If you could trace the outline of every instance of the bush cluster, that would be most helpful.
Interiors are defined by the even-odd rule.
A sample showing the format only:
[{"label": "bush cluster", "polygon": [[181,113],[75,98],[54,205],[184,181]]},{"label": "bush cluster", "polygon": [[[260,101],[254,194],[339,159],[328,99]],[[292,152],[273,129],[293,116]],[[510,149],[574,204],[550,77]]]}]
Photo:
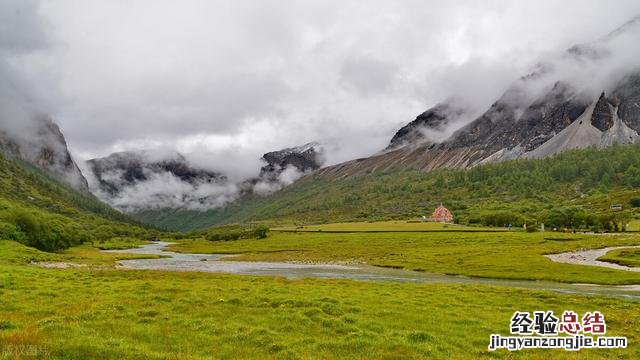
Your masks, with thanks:
[{"label": "bush cluster", "polygon": [[269,228],[264,226],[253,226],[231,225],[226,225],[228,226],[214,227],[204,231],[203,234],[204,238],[210,241],[226,241],[244,239],[263,239],[267,237]]}]

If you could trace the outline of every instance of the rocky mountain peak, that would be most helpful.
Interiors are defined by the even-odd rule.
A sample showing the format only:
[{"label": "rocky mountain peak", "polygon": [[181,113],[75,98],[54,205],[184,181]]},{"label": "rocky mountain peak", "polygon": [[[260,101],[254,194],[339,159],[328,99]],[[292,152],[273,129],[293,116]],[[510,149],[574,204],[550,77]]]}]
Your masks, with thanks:
[{"label": "rocky mountain peak", "polygon": [[601,131],[605,131],[612,127],[614,122],[614,106],[611,100],[607,98],[604,91],[603,91],[600,96],[596,102],[591,119],[591,124],[595,127]]},{"label": "rocky mountain peak", "polygon": [[47,172],[56,178],[79,190],[88,191],[87,181],[74,161],[70,153],[64,136],[59,127],[49,116],[39,115],[34,117],[18,131],[0,130],[0,150],[7,156],[18,158],[35,166]]},{"label": "rocky mountain peak", "polygon": [[[389,146],[382,152],[369,157],[331,166],[318,171],[317,175],[338,178],[356,174],[366,174],[376,171],[387,171],[395,169],[414,169],[428,171],[441,168],[466,168],[480,164],[522,158],[543,157],[576,148],[640,142],[640,65],[628,64],[611,69],[609,65],[616,62],[626,46],[632,43],[640,29],[640,16],[637,16],[608,35],[595,41],[571,47],[557,57],[540,63],[532,72],[515,80],[498,99],[489,106],[486,111],[454,132],[446,140],[433,142],[425,141],[424,129],[447,127],[449,123],[439,104],[428,110],[399,130],[393,137]],[[583,73],[580,67],[601,69],[607,80],[621,78],[618,82],[608,81],[606,85],[600,78],[591,79],[589,71]],[[564,69],[568,67],[576,68],[575,74]],[[594,90],[601,96],[592,96]]]},{"label": "rocky mountain peak", "polygon": [[460,106],[454,105],[452,101],[448,101],[436,105],[430,109],[417,116],[416,119],[399,129],[392,138],[386,150],[393,149],[408,144],[416,144],[424,142],[438,142],[443,140],[443,132],[448,125],[457,120],[465,113],[465,109]]},{"label": "rocky mountain peak", "polygon": [[214,183],[222,183],[227,180],[224,174],[196,167],[188,163],[186,159],[182,154],[176,153],[160,158],[155,158],[147,151],[127,151],[112,154],[106,157],[93,159],[87,161],[88,168],[97,181],[98,189],[111,195],[116,195],[124,189],[137,183],[147,181],[156,176],[163,174],[174,176],[187,184]]},{"label": "rocky mountain peak", "polygon": [[275,180],[288,168],[293,168],[302,173],[304,173],[319,169],[324,164],[324,151],[321,145],[316,142],[312,142],[297,147],[287,148],[276,151],[269,152],[264,154],[261,159],[265,164],[260,171],[260,178],[271,180]]},{"label": "rocky mountain peak", "polygon": [[616,37],[629,32],[636,31],[640,30],[640,14],[638,14],[617,28],[612,31],[600,40],[606,41],[610,40]]},{"label": "rocky mountain peak", "polygon": [[635,129],[640,129],[640,71],[625,77],[613,92],[613,95],[620,100],[618,107],[618,117],[628,126]]}]

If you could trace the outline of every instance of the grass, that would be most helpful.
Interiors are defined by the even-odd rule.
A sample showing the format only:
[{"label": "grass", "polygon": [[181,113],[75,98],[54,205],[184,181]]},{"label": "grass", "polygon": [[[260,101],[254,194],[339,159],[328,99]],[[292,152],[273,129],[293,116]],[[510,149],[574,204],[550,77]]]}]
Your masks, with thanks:
[{"label": "grass", "polygon": [[627,231],[631,231],[640,232],[640,220],[636,219],[635,219],[628,222]]},{"label": "grass", "polygon": [[[13,241],[0,240],[0,359],[43,358],[66,359],[153,359],[268,358],[287,359],[506,358],[640,358],[640,303],[628,300],[481,285],[421,284],[318,279],[288,280],[282,278],[177,272],[118,270],[116,260],[155,256],[107,253],[98,250],[129,248],[159,236],[176,236],[138,227],[125,216],[108,209],[93,198],[75,192],[36,171],[0,158],[0,236],[18,240],[69,241],[52,253],[41,252]],[[349,233],[271,233],[268,238],[225,241],[187,240],[174,246],[181,251],[242,253],[241,260],[355,262],[436,272],[492,277],[620,284],[640,283],[639,275],[614,270],[552,263],[541,254],[575,249],[640,243],[636,235],[618,237],[553,234],[454,232],[437,224],[377,223],[365,222],[320,226]],[[265,200],[258,208],[245,207],[244,212],[270,221],[302,218],[304,223],[360,219],[395,218],[421,215],[432,203],[444,200],[430,195],[429,186],[441,187],[430,174],[406,173],[404,179],[382,174],[335,185],[315,181]],[[554,310],[558,315],[564,310],[604,312],[609,334],[629,337],[628,350],[584,350],[577,354],[563,351],[487,352],[490,333],[508,334],[509,319],[514,311]],[[498,211],[496,197],[504,203],[532,206],[531,213],[546,211],[540,204],[553,206],[545,196],[526,201],[469,187],[477,206]],[[464,208],[468,193],[448,192],[457,211],[475,214],[477,209]],[[55,270],[36,266],[32,262],[59,262],[83,265]],[[600,192],[586,196],[589,202],[598,197],[600,206],[612,201]],[[193,217],[190,227],[210,221],[205,213]],[[423,226],[436,232],[401,232]],[[366,233],[367,228],[396,232]],[[497,190],[508,184],[491,183]],[[397,206],[408,198],[407,207]],[[298,197],[285,198],[289,191]],[[352,192],[356,184],[362,192]],[[59,249],[83,242],[63,251]],[[301,202],[299,195],[310,196]]]},{"label": "grass", "polygon": [[116,237],[108,240],[94,241],[92,243],[93,246],[101,250],[118,250],[134,248],[150,243],[149,241],[144,241],[136,238],[126,237]]},{"label": "grass", "polygon": [[606,284],[640,284],[640,274],[598,267],[555,263],[542,255],[570,251],[586,248],[597,248],[626,245],[640,245],[640,237],[634,234],[621,236],[572,234],[547,232],[543,233],[508,232],[496,233],[460,232],[452,233],[438,232],[420,233],[406,232],[384,233],[284,233],[272,232],[267,239],[211,242],[203,239],[184,240],[170,246],[173,251],[195,253],[227,253],[242,254],[229,261],[279,261],[361,263],[437,273],[466,275],[480,277]]},{"label": "grass", "polygon": [[91,245],[83,245],[75,247],[66,250],[60,254],[59,261],[65,262],[85,264],[104,267],[104,266],[113,268],[118,260],[147,259],[158,258],[162,258],[162,256],[156,255],[130,254],[110,253],[105,253],[99,252],[99,249]]},{"label": "grass", "polygon": [[88,193],[76,191],[52,178],[45,173],[27,164],[5,158],[0,153],[0,239],[11,239],[46,251],[57,251],[76,245],[96,240],[106,241],[115,237],[130,237],[151,239],[158,236],[158,231],[147,229],[140,226],[131,218],[110,208]]},{"label": "grass", "polygon": [[506,229],[500,228],[475,227],[452,224],[446,224],[435,222],[424,222],[416,220],[414,221],[390,221],[368,222],[353,222],[312,225],[284,226],[271,228],[272,231],[320,232],[322,231],[329,232],[421,232],[442,231],[446,232],[457,231],[506,231]]},{"label": "grass", "polygon": [[[485,358],[623,358],[632,359],[640,357],[640,303],[614,299],[485,286],[359,282],[340,280],[288,280],[280,278],[151,271],[122,271],[106,269],[45,269],[24,265],[25,260],[15,261],[15,257],[49,259],[52,255],[29,249],[12,242],[0,242],[0,284],[0,358],[117,359],[203,359],[215,358],[280,359],[312,358],[316,359]],[[557,314],[569,308],[580,313],[597,309],[606,315],[608,335],[628,336],[630,348],[617,350],[583,350],[579,353],[538,350],[510,353],[504,350],[490,353],[487,349],[490,333],[508,334],[509,320],[514,311],[552,310]]]},{"label": "grass", "polygon": [[635,267],[640,267],[640,249],[618,249],[607,252],[604,256],[598,258],[598,260],[610,262],[626,266]]},{"label": "grass", "polygon": [[78,246],[56,253],[43,252],[26,246],[13,241],[0,240],[0,264],[11,265],[27,265],[33,262],[60,262],[76,264],[82,264],[105,267],[104,266],[113,268],[118,260],[133,259],[159,258],[161,256],[153,255],[129,254],[108,253],[100,252],[100,249],[90,244]]}]

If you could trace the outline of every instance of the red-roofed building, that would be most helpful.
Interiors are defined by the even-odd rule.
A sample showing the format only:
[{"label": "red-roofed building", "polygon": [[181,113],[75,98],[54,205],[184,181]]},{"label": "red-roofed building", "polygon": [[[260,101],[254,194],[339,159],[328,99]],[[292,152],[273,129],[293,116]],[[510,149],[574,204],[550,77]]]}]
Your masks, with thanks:
[{"label": "red-roofed building", "polygon": [[440,206],[435,209],[431,216],[431,221],[440,222],[451,222],[453,219],[453,214],[445,207],[441,204]]}]

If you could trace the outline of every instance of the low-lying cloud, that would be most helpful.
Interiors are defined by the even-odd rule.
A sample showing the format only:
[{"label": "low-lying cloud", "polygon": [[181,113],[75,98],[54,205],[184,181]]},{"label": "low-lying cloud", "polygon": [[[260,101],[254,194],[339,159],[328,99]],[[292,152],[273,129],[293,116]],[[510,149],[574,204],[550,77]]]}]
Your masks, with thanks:
[{"label": "low-lying cloud", "polygon": [[[478,105],[498,100],[513,107],[516,111],[516,120],[531,103],[545,96],[559,82],[569,86],[575,95],[587,102],[595,101],[602,92],[610,93],[627,76],[640,73],[640,47],[635,45],[640,37],[640,16],[631,19],[623,25],[607,34],[592,41],[581,43],[564,50],[548,54],[538,59],[536,64],[526,73],[518,75],[508,68],[504,70],[512,74],[513,80],[506,90],[486,78],[496,72],[489,68],[475,68],[468,64],[462,66],[462,77],[458,77],[461,73],[453,70],[448,90],[462,89],[445,103],[453,105],[453,111],[446,116],[451,120],[445,127],[435,129],[422,129],[426,139],[432,142],[440,142],[446,140],[459,129],[481,115],[488,107]],[[486,84],[486,91],[477,91],[481,84]],[[465,90],[460,87],[464,83],[470,86]],[[457,109],[464,109],[460,114]]]},{"label": "low-lying cloud", "polygon": [[34,131],[31,120],[35,115],[46,111],[42,106],[44,102],[37,87],[29,81],[29,77],[21,71],[19,64],[29,61],[31,55],[45,50],[49,40],[44,32],[45,24],[36,11],[38,3],[34,1],[4,1],[0,3],[0,129],[15,136],[20,136]]},{"label": "low-lying cloud", "polygon": [[[117,195],[108,194],[96,186],[92,186],[92,190],[99,197],[117,209],[127,212],[135,212],[140,210],[174,208],[193,210],[205,210],[220,207],[237,199],[239,195],[239,190],[237,184],[227,183],[223,184],[202,182],[190,183],[183,181],[171,173],[148,173],[148,179],[123,186]],[[107,175],[116,178],[122,175],[115,172]]]},{"label": "low-lying cloud", "polygon": [[[624,32],[592,45],[607,54],[579,64],[564,52],[572,45],[594,41],[640,12],[640,3],[634,0],[618,0],[614,6],[600,1],[540,1],[527,3],[508,1],[408,1],[374,0],[284,1],[111,1],[87,0],[11,1],[0,2],[0,120],[3,129],[19,133],[32,114],[48,114],[59,123],[75,155],[82,160],[104,156],[116,151],[166,148],[185,154],[193,165],[226,173],[233,185],[258,175],[262,153],[315,141],[327,142],[325,164],[330,165],[384,150],[395,131],[435,104],[454,97],[468,110],[450,127],[432,137],[443,138],[487,109],[515,80],[540,64],[548,66],[547,75],[525,86],[531,98],[560,79],[572,83],[582,92],[600,92],[638,62],[637,33]],[[171,178],[160,177],[128,195],[157,193],[151,187]],[[175,184],[178,189],[167,201],[183,199],[182,191],[198,193],[198,189]],[[233,189],[208,189],[226,199]]]},{"label": "low-lying cloud", "polygon": [[[41,3],[37,13],[51,24],[50,50],[23,67],[25,71],[49,72],[51,94],[56,120],[60,121],[75,152],[85,158],[103,156],[127,146],[153,141],[176,143],[204,139],[208,142],[225,141],[214,150],[238,148],[257,159],[264,152],[317,140],[334,139],[340,144],[329,158],[341,160],[370,154],[384,148],[395,130],[434,104],[457,94],[476,108],[486,108],[517,77],[527,72],[540,58],[578,43],[598,38],[640,10],[636,1],[619,1],[615,7],[595,1],[539,2],[527,4],[504,1],[485,2],[413,1],[310,1],[306,2],[254,1],[153,1],[110,2],[53,0]],[[226,166],[212,161],[208,165],[214,167]]]},{"label": "low-lying cloud", "polygon": [[[193,159],[198,153],[183,155],[169,149],[116,153],[106,158],[96,159],[82,163],[91,191],[98,197],[112,206],[124,212],[136,212],[152,209],[170,209],[206,210],[221,207],[247,194],[268,195],[292,183],[306,173],[290,163],[282,168],[277,164],[264,173],[258,168],[248,176],[243,178],[229,177],[218,169],[213,170],[201,167]],[[262,167],[268,164],[263,158],[256,162]]]},{"label": "low-lying cloud", "polygon": [[277,179],[273,180],[261,179],[257,181],[255,185],[253,185],[253,192],[259,195],[268,195],[279,190],[284,187],[291,184],[304,175],[305,173],[293,166],[289,165],[278,175]]}]

